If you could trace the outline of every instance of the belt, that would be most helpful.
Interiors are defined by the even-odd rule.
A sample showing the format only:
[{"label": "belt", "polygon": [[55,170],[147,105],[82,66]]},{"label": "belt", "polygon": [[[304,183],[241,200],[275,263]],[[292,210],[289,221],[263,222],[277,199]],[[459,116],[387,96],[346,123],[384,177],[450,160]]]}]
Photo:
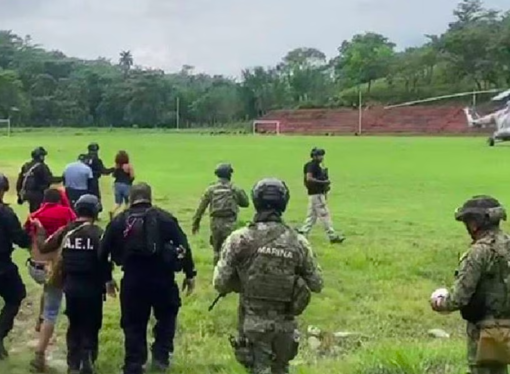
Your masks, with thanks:
[{"label": "belt", "polygon": [[32,267],[37,270],[45,270],[46,266],[46,263],[44,262],[38,262],[34,261],[31,259],[27,259],[27,265],[31,266]]}]

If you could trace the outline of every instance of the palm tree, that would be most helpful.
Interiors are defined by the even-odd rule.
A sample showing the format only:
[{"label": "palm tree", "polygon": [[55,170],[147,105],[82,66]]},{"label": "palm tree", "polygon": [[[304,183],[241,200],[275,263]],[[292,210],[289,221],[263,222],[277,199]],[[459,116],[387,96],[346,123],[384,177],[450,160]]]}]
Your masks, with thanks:
[{"label": "palm tree", "polygon": [[119,61],[119,65],[123,71],[125,76],[127,76],[133,64],[133,59],[132,55],[130,51],[121,51]]}]

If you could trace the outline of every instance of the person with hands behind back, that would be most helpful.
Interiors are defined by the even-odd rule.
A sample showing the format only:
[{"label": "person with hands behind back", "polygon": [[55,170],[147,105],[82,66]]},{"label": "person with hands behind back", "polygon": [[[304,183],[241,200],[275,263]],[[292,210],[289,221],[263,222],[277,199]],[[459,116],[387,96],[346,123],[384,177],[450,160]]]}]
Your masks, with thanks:
[{"label": "person with hands behind back", "polygon": [[100,203],[96,196],[88,194],[79,198],[75,205],[77,219],[44,241],[42,225],[35,223],[38,227],[38,237],[40,252],[44,254],[57,251],[56,258],[49,270],[48,279],[48,284],[62,287],[66,297],[66,314],[69,320],[69,324],[67,332],[67,360],[69,373],[90,374],[94,373],[94,364],[98,357],[99,341],[99,332],[102,326],[104,296],[106,292],[112,297],[116,297],[116,285],[112,277],[113,266],[109,261],[108,257],[100,256],[100,245],[103,231],[96,223],[99,212]]}]

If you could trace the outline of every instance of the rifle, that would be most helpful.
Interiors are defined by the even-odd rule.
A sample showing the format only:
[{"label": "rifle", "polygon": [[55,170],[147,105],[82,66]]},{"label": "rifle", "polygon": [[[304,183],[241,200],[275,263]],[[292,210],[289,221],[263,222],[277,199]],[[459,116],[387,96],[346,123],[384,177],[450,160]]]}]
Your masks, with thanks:
[{"label": "rifle", "polygon": [[220,300],[222,298],[226,296],[225,294],[218,294],[216,298],[215,298],[211,304],[208,309],[209,312],[213,310],[213,309]]},{"label": "rifle", "polygon": [[[323,169],[323,174],[321,179],[322,179],[326,181],[327,179],[329,182],[329,172],[327,167]],[[331,188],[330,184],[328,184],[325,188],[325,193],[326,197]]]}]

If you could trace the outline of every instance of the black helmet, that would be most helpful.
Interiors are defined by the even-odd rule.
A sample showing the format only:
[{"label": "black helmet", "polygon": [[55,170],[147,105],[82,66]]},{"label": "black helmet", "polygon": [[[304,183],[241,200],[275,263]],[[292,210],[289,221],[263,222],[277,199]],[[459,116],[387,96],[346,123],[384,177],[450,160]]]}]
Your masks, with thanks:
[{"label": "black helmet", "polygon": [[311,158],[318,156],[324,156],[326,152],[324,151],[326,150],[319,148],[315,147],[311,150],[310,155]]},{"label": "black helmet", "polygon": [[82,162],[86,162],[87,160],[87,155],[85,154],[81,154],[78,156],[78,160]]},{"label": "black helmet", "polygon": [[290,198],[290,194],[288,188],[284,182],[275,178],[265,178],[256,183],[252,190],[252,198],[254,206],[257,211],[271,210],[275,210],[282,213],[285,211]]},{"label": "black helmet", "polygon": [[215,170],[215,175],[219,178],[221,178],[230,179],[232,174],[233,174],[234,170],[231,165],[231,164],[226,163],[222,163],[218,165],[217,166]]},{"label": "black helmet", "polygon": [[98,152],[100,148],[98,144],[96,143],[90,143],[88,146],[88,151],[91,152]]},{"label": "black helmet", "polygon": [[152,203],[152,191],[151,186],[146,183],[139,183],[132,186],[130,193],[129,200],[131,205],[142,203]]},{"label": "black helmet", "polygon": [[4,192],[8,192],[10,187],[8,178],[2,173],[0,173],[0,191]]},{"label": "black helmet", "polygon": [[100,211],[100,203],[98,198],[95,195],[87,194],[81,196],[76,202],[74,208],[78,215],[85,216],[91,215],[92,217],[96,217]]},{"label": "black helmet", "polygon": [[502,220],[507,220],[507,215],[504,208],[497,199],[486,195],[481,195],[479,196],[475,196],[468,200],[460,207],[455,212],[455,220],[465,222],[469,220],[474,220],[482,226],[498,224]]},{"label": "black helmet", "polygon": [[40,159],[44,157],[48,154],[46,150],[42,147],[37,147],[32,151],[31,155],[33,159]]}]

